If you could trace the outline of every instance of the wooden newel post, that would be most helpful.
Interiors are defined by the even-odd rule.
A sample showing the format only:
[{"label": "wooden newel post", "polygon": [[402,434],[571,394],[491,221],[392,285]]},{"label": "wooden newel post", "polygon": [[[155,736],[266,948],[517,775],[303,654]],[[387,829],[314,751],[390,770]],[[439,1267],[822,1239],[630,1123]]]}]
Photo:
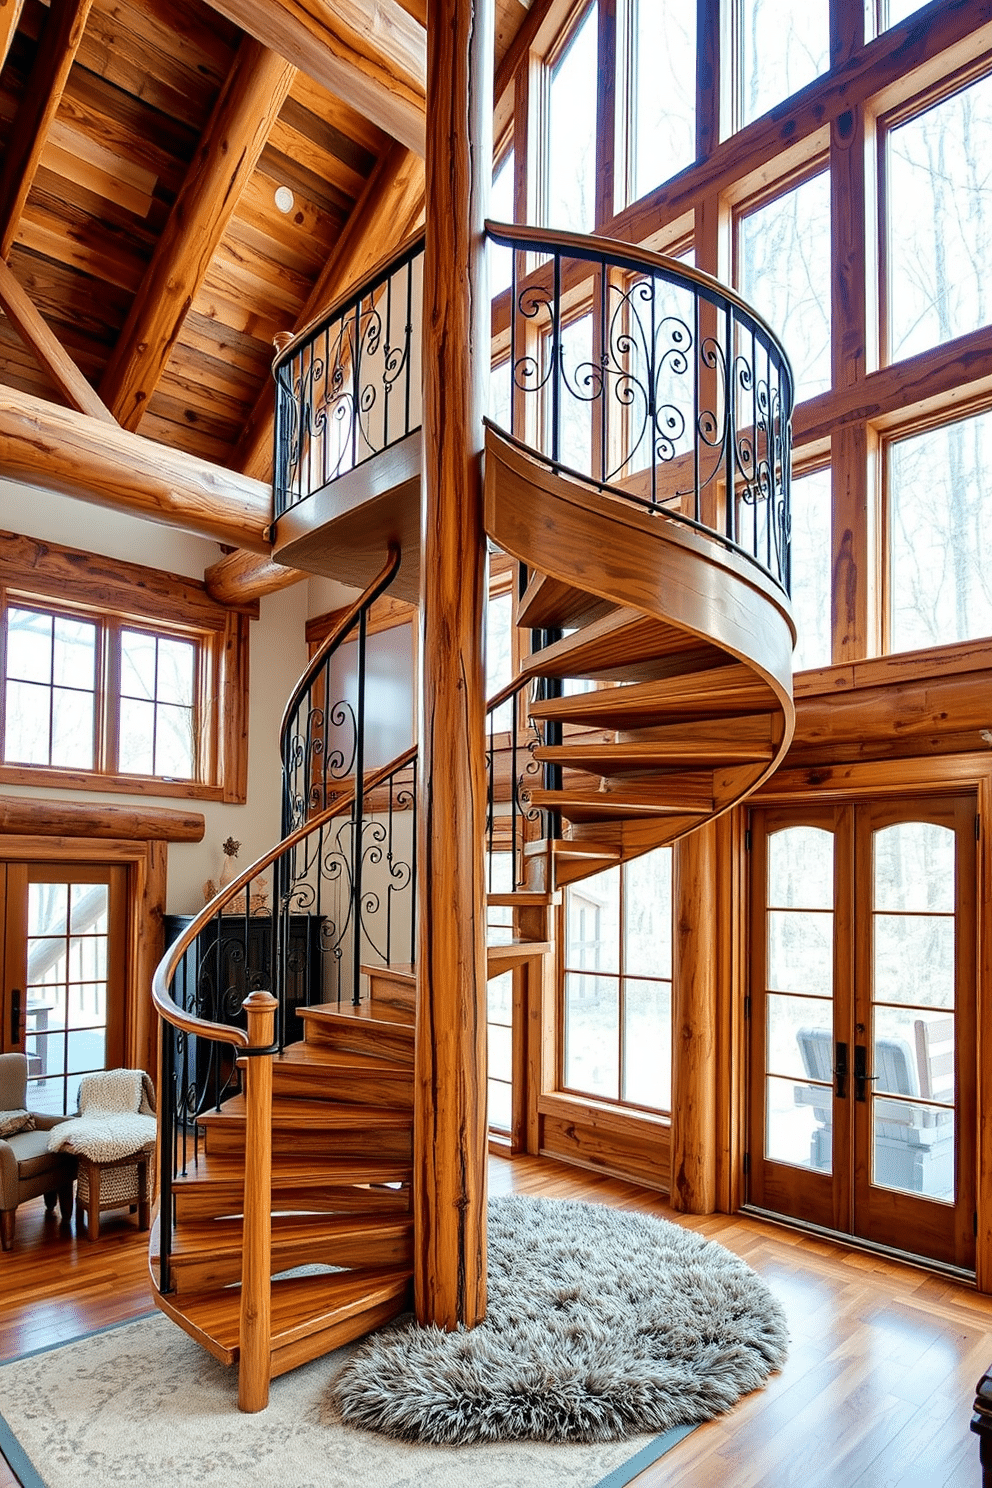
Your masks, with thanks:
[{"label": "wooden newel post", "polygon": [[[271,1307],[271,1173],[272,1055],[262,1055],[245,1060],[246,1110],[245,1150],[246,1154],[243,1211],[243,1245],[238,1406],[243,1412],[257,1412],[267,1407],[270,1381]],[[253,1048],[266,1048],[274,1042],[276,999],[267,992],[255,991],[244,1002],[248,1018],[249,1045]]]},{"label": "wooden newel post", "polygon": [[414,1166],[415,1302],[418,1319],[449,1329],[478,1322],[485,1316],[486,1118],[486,992],[484,844],[486,803],[484,634],[487,566],[482,487],[483,419],[491,353],[490,304],[486,284],[484,226],[492,164],[492,0],[428,0],[426,215],[423,324],[424,416],[421,594],[420,808],[418,812],[419,923]]}]

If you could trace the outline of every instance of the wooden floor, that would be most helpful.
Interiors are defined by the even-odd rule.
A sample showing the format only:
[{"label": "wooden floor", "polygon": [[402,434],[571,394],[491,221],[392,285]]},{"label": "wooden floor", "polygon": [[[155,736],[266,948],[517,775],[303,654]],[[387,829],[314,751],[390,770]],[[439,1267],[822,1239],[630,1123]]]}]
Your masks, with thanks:
[{"label": "wooden floor", "polygon": [[[490,1190],[596,1201],[675,1219],[740,1254],[764,1277],[786,1307],[793,1341],[785,1371],[727,1416],[700,1428],[635,1481],[639,1488],[900,1488],[979,1488],[978,1440],[968,1430],[975,1382],[992,1362],[992,1301],[957,1283],[736,1215],[697,1219],[672,1216],[664,1200],[638,1187],[541,1160],[491,1158]],[[46,1219],[40,1199],[19,1210],[14,1250],[0,1256],[0,1356],[6,1359],[148,1311],[147,1240],[124,1216],[105,1215],[98,1243],[60,1232],[57,1219]],[[18,1482],[0,1457],[0,1488]]]}]

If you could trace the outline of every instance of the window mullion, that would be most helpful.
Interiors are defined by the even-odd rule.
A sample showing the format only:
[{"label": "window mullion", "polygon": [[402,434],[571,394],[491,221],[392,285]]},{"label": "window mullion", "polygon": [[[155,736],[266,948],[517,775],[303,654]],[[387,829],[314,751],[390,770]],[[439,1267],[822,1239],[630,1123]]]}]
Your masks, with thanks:
[{"label": "window mullion", "polygon": [[121,622],[115,616],[105,621],[103,627],[103,643],[100,648],[100,674],[98,678],[98,693],[100,704],[98,710],[98,767],[102,773],[114,774],[119,772],[119,729],[121,673]]}]

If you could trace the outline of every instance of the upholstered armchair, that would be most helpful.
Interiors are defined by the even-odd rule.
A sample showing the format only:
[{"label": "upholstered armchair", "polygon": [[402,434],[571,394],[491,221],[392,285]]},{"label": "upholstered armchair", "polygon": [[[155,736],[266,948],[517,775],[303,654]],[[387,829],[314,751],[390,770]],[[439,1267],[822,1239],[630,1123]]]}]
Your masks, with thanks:
[{"label": "upholstered armchair", "polygon": [[52,1210],[58,1197],[63,1224],[71,1220],[73,1183],[77,1161],[68,1154],[48,1151],[49,1131],[67,1117],[27,1112],[27,1059],[22,1053],[0,1054],[0,1241],[5,1252],[12,1248],[17,1206],[26,1200],[44,1194],[47,1209]]}]

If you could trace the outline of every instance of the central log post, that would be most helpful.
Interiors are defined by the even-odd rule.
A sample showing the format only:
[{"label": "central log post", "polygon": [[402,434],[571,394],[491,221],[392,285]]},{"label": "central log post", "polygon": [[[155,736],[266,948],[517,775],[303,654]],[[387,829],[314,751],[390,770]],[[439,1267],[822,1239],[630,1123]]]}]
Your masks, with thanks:
[{"label": "central log post", "polygon": [[415,1109],[415,1302],[418,1321],[452,1329],[460,1323],[471,1327],[485,1316],[486,1100],[486,1002],[484,844],[486,806],[484,633],[487,569],[482,490],[483,419],[490,358],[490,312],[485,265],[484,222],[491,178],[492,0],[428,0],[426,200],[423,348],[424,383],[421,590],[421,800],[418,814],[419,926]]}]

